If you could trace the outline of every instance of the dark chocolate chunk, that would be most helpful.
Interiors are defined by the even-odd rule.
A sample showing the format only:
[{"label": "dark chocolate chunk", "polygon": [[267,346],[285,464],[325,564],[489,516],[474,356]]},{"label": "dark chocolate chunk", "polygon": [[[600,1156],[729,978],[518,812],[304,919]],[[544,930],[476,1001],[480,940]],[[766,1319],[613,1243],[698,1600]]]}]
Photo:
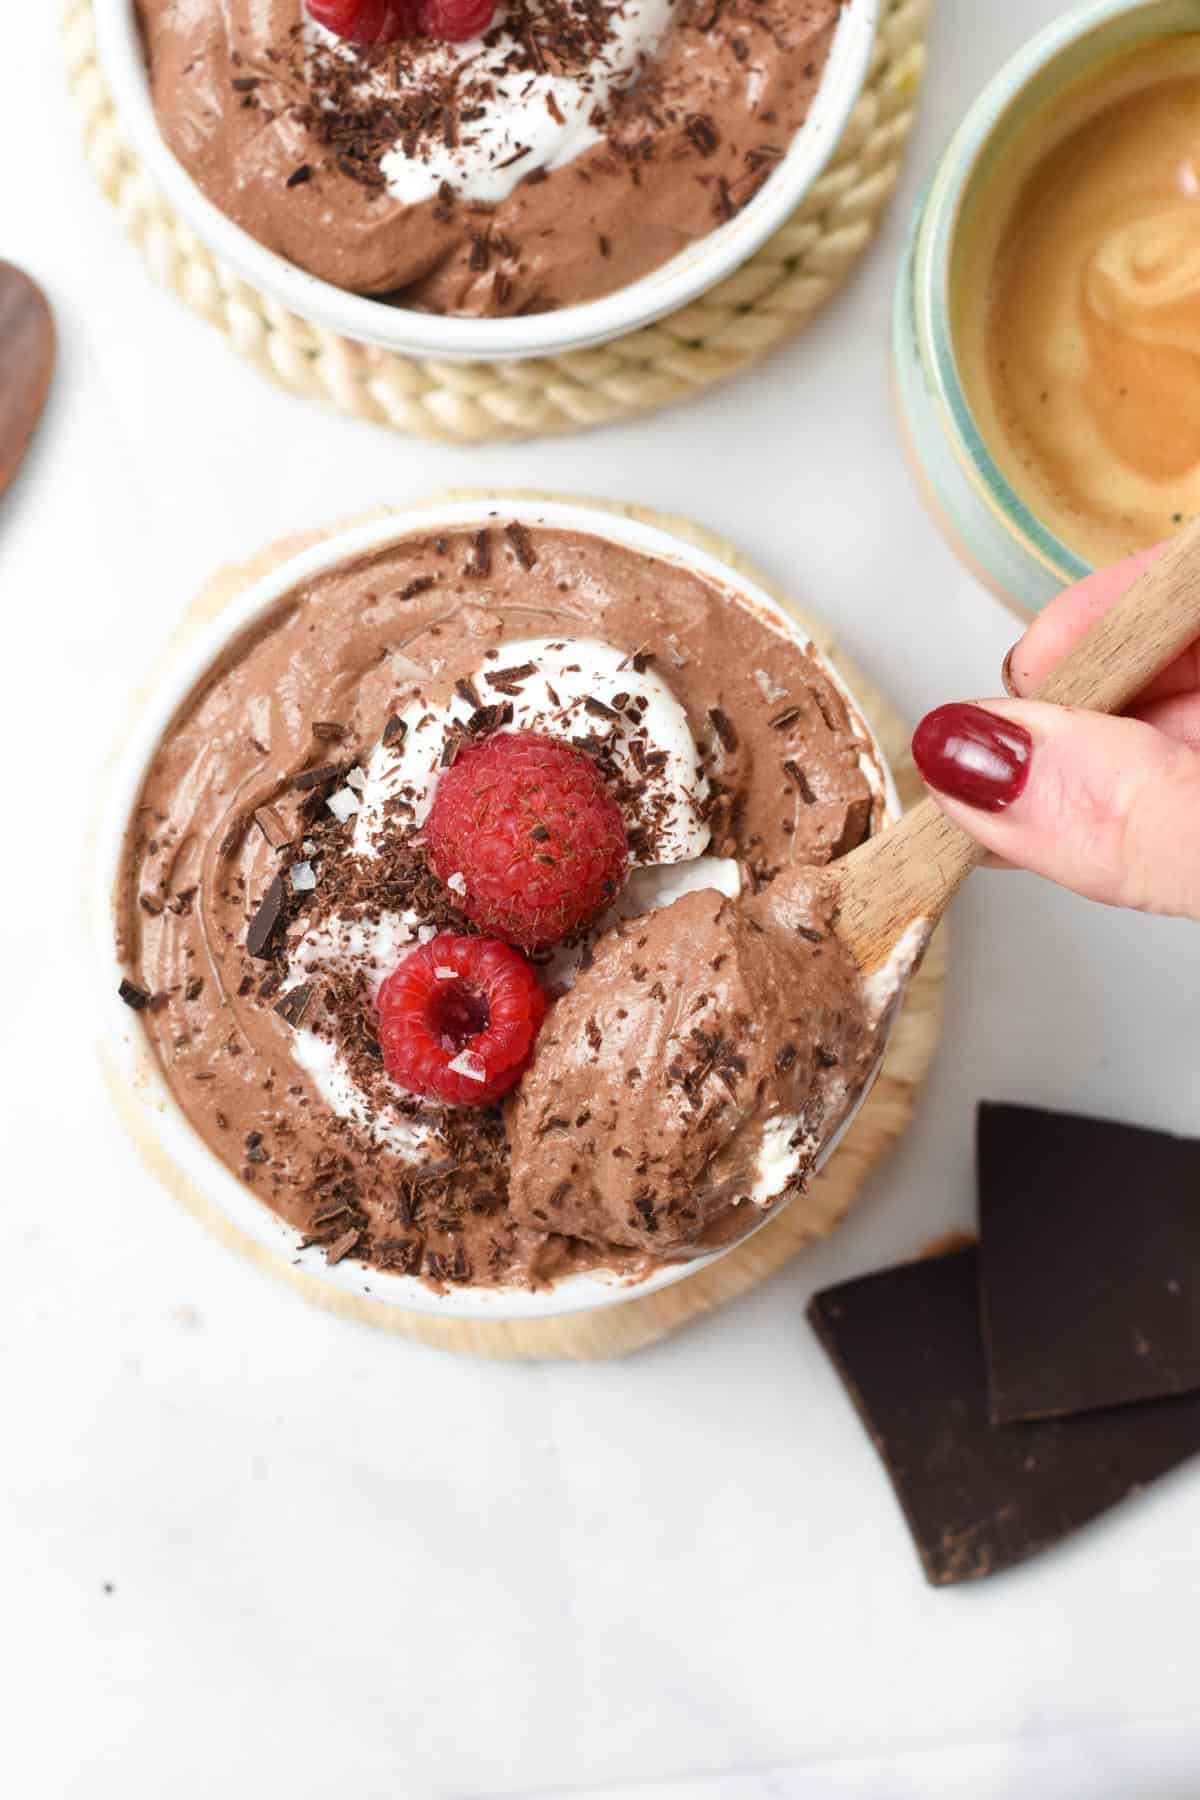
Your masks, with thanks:
[{"label": "dark chocolate chunk", "polygon": [[256,958],[269,958],[272,953],[272,941],[284,915],[286,896],[282,878],[277,875],[270,884],[251,922],[247,935],[246,948],[249,955]]},{"label": "dark chocolate chunk", "polygon": [[1200,1396],[1178,1398],[1058,1420],[996,1426],[991,1423],[978,1305],[978,1253],[973,1249],[892,1269],[827,1290],[814,1298],[808,1315],[844,1382],[887,1469],[931,1584],[944,1586],[997,1573],[1050,1547],[1200,1451]]},{"label": "dark chocolate chunk", "polygon": [[142,1011],[148,1006],[151,998],[150,993],[127,978],[122,978],[118,990],[119,998],[134,1011]]},{"label": "dark chocolate chunk", "polygon": [[984,1103],[978,1116],[981,1312],[990,1379],[992,1417],[999,1421],[1060,1416],[1200,1390],[1200,1142],[1132,1126],[1024,1107]]},{"label": "dark chocolate chunk", "polygon": [[287,1024],[295,1028],[300,1025],[313,994],[314,984],[308,981],[291,988],[275,1005],[274,1010]]}]

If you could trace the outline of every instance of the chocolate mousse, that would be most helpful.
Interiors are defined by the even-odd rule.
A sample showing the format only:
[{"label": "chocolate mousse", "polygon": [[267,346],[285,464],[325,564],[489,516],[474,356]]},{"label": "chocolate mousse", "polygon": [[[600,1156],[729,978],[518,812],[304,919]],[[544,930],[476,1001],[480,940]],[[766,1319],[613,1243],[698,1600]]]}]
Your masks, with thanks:
[{"label": "chocolate mousse", "polygon": [[[641,1276],[662,1260],[741,1236],[783,1198],[801,1193],[819,1151],[863,1087],[878,1047],[869,1006],[823,915],[819,871],[878,823],[881,781],[864,733],[826,669],[783,624],[687,569],[600,538],[496,517],[480,529],[408,536],[304,582],[227,648],[175,716],[151,762],[130,824],[115,908],[124,990],[182,1112],[212,1150],[263,1202],[326,1254],[449,1284],[536,1284],[595,1267]],[[513,737],[581,759],[605,806],[617,805],[626,840],[598,915],[518,949],[495,943],[459,870],[434,874],[431,844],[444,777]],[[448,1038],[434,1086],[398,1084],[387,1061],[405,969],[450,985],[472,955],[507,958],[538,998],[494,1088]],[[528,831],[529,866],[555,863],[550,826]],[[659,974],[680,942],[688,944],[688,982]]]},{"label": "chocolate mousse", "polygon": [[212,202],[264,245],[344,289],[439,313],[470,316],[534,313],[600,297],[639,279],[736,215],[769,178],[807,116],[826,63],[843,0],[508,0],[483,36],[452,45],[414,36],[370,47],[339,40],[317,25],[299,0],[137,0],[155,104],[164,140]]}]

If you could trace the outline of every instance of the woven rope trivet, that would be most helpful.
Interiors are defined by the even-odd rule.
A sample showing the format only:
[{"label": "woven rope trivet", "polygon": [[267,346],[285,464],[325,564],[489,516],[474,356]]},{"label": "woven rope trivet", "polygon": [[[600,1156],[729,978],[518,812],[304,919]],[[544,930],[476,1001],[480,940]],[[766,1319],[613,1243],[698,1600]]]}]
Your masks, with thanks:
[{"label": "woven rope trivet", "polygon": [[[888,1044],[879,1078],[858,1116],[803,1203],[786,1207],[758,1233],[703,1270],[672,1287],[588,1314],[521,1321],[474,1321],[410,1312],[325,1285],[241,1231],[195,1188],[147,1130],[144,1106],[119,1074],[111,1051],[101,1052],[113,1100],[147,1167],[189,1211],[230,1248],[316,1305],[351,1319],[463,1354],[500,1359],[606,1360],[646,1347],[758,1286],[845,1218],[869,1175],[907,1130],[940,1036],[948,941],[943,928],[909,986]],[[642,508],[573,498],[572,503],[596,507],[598,532],[608,511],[650,523],[718,558],[770,592],[791,611],[853,689],[891,762],[902,800],[908,807],[924,792],[908,752],[908,732],[889,701],[836,647],[828,627],[765,577],[733,546],[698,525]],[[220,570],[190,605],[140,699],[144,702],[187,643],[257,579],[329,533],[316,532],[273,545],[249,562]],[[438,496],[443,499],[478,499],[477,490]],[[130,705],[126,725],[131,730],[140,707],[137,699]],[[547,495],[506,493],[505,498],[538,501]]]},{"label": "woven rope trivet", "polygon": [[370,348],[308,323],[241,280],[205,248],[156,188],[123,137],[95,49],[91,0],[65,0],[65,46],[70,80],[90,165],[154,276],[226,335],[235,349],[277,382],[352,415],[432,438],[469,443],[547,435],[616,421],[688,398],[735,373],[802,329],[848,275],[870,241],[898,178],[925,66],[930,0],[886,0],[866,85],[829,167],[788,222],[752,260],[700,300],[657,324],[599,348],[536,361],[451,364]]}]

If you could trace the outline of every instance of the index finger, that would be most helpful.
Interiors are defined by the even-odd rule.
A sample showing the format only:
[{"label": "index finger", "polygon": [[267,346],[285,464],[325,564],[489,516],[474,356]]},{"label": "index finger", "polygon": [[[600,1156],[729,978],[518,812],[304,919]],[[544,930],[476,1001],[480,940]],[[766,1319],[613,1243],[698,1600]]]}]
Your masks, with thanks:
[{"label": "index finger", "polygon": [[[1015,697],[1028,697],[1105,612],[1126,592],[1140,573],[1161,553],[1161,545],[1134,555],[1107,569],[1096,571],[1074,586],[1065,590],[1040,614],[1010,654],[1005,670],[1006,685]],[[1200,645],[1194,646],[1154,680],[1138,698],[1138,703],[1167,699],[1200,688]]]}]

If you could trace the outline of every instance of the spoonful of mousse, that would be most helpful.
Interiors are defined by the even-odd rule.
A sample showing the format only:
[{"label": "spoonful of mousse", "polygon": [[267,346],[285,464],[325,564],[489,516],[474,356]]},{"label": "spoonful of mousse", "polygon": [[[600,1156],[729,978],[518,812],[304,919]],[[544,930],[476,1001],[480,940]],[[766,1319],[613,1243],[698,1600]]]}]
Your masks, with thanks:
[{"label": "spoonful of mousse", "polygon": [[[573,988],[555,1005],[509,1111],[511,1211],[524,1222],[601,1245],[626,1245],[659,1256],[701,1253],[747,1230],[765,1210],[804,1188],[877,1072],[892,1014],[946,907],[985,851],[927,798],[895,824],[826,869],[787,870],[751,900],[735,901],[707,888],[606,932]],[[1200,520],[1183,530],[1031,697],[1063,706],[1117,713],[1200,635]]]}]

